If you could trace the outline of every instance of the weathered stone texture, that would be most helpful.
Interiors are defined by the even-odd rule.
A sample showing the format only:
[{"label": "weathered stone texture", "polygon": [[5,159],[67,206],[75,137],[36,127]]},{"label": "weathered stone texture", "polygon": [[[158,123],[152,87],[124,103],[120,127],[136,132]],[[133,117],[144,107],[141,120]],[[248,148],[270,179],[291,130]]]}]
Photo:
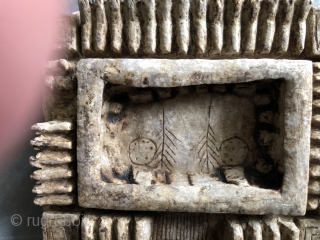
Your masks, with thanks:
[{"label": "weathered stone texture", "polygon": [[39,205],[68,205],[76,203],[76,184],[75,180],[76,176],[75,157],[75,137],[74,133],[75,129],[76,107],[75,103],[76,97],[75,89],[77,84],[74,76],[75,70],[75,61],[59,60],[49,62],[46,68],[46,74],[49,74],[46,79],[46,85],[44,97],[44,115],[47,122],[35,124],[32,128],[39,136],[30,142],[35,149],[41,151],[35,156],[30,158],[30,164],[38,169],[30,176],[38,182],[32,191],[38,195],[34,202]]},{"label": "weathered stone texture", "polygon": [[147,240],[164,240],[173,239],[196,240],[222,239],[229,240],[269,240],[273,239],[300,240],[314,240],[319,238],[320,234],[320,220],[316,218],[299,218],[252,216],[239,216],[233,215],[227,216],[223,215],[184,213],[155,213],[151,214],[143,213],[99,213],[95,211],[86,210],[82,217],[79,213],[45,212],[43,216],[45,225],[44,232],[45,239],[49,239],[53,235],[55,239],[80,239],[79,233],[81,230],[81,239],[110,240],[132,239]]},{"label": "weathered stone texture", "polygon": [[[80,61],[77,68],[78,88],[78,146],[79,206],[124,210],[151,210],[194,211],[223,213],[228,212],[250,214],[263,214],[267,213],[295,215],[304,215],[306,204],[310,139],[312,80],[312,63],[305,61],[270,60],[178,60],[89,59]],[[275,139],[284,139],[272,147],[271,158],[280,159],[279,166],[283,174],[283,179],[278,188],[264,187],[251,181],[246,167],[250,166],[250,158],[259,153],[258,146],[271,146]],[[281,129],[278,136],[266,129],[259,129],[259,134],[254,145],[254,107],[254,102],[258,105],[266,95],[254,93],[263,79],[283,79],[284,85],[279,84],[279,112],[266,111],[259,113],[258,118],[261,124],[269,124],[269,129],[276,128]],[[202,131],[207,132],[208,140],[204,145],[210,155],[202,159]],[[224,93],[215,84],[234,84],[233,91],[229,90]],[[262,161],[258,168],[263,173],[271,170]],[[196,167],[197,161],[207,163]],[[168,91],[170,87],[175,87],[176,92]],[[137,87],[131,91],[128,87]],[[206,125],[204,119],[209,119]],[[195,145],[199,141],[199,148]]]},{"label": "weathered stone texture", "polygon": [[[151,0],[145,1],[127,0],[123,1],[117,0],[104,1],[96,0],[91,4],[89,0],[79,0],[79,6],[80,12],[75,13],[71,18],[65,17],[65,29],[67,36],[58,42],[59,47],[74,55],[75,51],[86,57],[125,57],[133,56],[183,58],[203,58],[244,57],[249,56],[257,58],[264,57],[276,57],[283,56],[296,58],[300,56],[315,57],[319,55],[317,48],[317,37],[316,30],[319,9],[312,6],[312,1],[307,0],[287,1],[270,0],[262,1],[239,1],[183,0]],[[305,42],[307,44],[305,53]]]}]

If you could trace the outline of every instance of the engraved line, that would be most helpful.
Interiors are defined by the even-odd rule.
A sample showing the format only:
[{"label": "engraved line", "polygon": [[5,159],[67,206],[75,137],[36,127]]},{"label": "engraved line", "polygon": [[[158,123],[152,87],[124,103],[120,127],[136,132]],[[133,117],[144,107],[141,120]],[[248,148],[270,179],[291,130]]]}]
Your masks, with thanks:
[{"label": "engraved line", "polygon": [[168,146],[165,142],[165,147],[166,145],[168,149],[175,155],[176,155],[170,147],[171,146]]},{"label": "engraved line", "polygon": [[163,155],[165,143],[164,134],[164,121],[165,117],[164,112],[164,105],[163,108],[162,115],[163,119],[162,134],[162,144],[161,155],[162,153],[161,160],[161,168],[163,164],[162,165],[163,161],[163,156],[165,155]]},{"label": "engraved line", "polygon": [[[161,153],[161,152],[160,150],[155,157],[154,158],[154,159],[158,158],[158,157]],[[160,147],[163,145],[161,144],[159,148],[159,151],[160,149]]]},{"label": "engraved line", "polygon": [[165,128],[172,136],[180,142],[181,142],[173,133],[166,128]]},{"label": "engraved line", "polygon": [[203,158],[206,153],[204,152],[200,159],[199,164],[198,163],[199,167],[202,161],[202,159],[205,159]]},{"label": "engraved line", "polygon": [[[164,161],[163,164],[167,169],[168,170],[171,172],[171,170]],[[171,167],[173,166],[169,163],[171,166]]]},{"label": "engraved line", "polygon": [[215,168],[212,162],[210,160],[210,165],[211,163],[213,170]]},{"label": "engraved line", "polygon": [[164,136],[166,136],[174,146],[174,147],[178,148],[176,146],[167,134],[164,134]]},{"label": "engraved line", "polygon": [[208,145],[208,147],[211,151],[212,150],[213,153],[218,157],[219,157],[217,153]]},{"label": "engraved line", "polygon": [[218,153],[219,151],[219,150],[215,143],[216,141],[213,140],[209,138],[210,141],[209,142],[214,145],[215,148]]},{"label": "engraved line", "polygon": [[213,134],[208,131],[209,135],[213,138],[214,141],[216,141],[215,137],[212,135]]},{"label": "engraved line", "polygon": [[198,152],[198,156],[199,155],[202,149],[206,144],[206,143],[205,141]]},{"label": "engraved line", "polygon": [[315,32],[317,33],[315,35],[317,48],[318,52],[319,50],[318,34],[318,15],[316,14],[315,24],[316,26]]},{"label": "engraved line", "polygon": [[[202,141],[206,136],[207,135],[204,135],[201,140],[197,143],[197,146],[199,146]],[[199,139],[201,137],[200,135]]]},{"label": "engraved line", "polygon": [[211,153],[208,154],[211,156],[218,164],[218,162],[215,158]]},{"label": "engraved line", "polygon": [[165,151],[172,159],[176,164],[176,161],[175,160],[167,150],[165,150]]},{"label": "engraved line", "polygon": [[160,136],[161,138],[160,134],[161,136],[162,131],[159,131],[156,136],[156,138]]},{"label": "engraved line", "polygon": [[164,159],[165,157],[167,161],[166,161],[172,168],[173,166],[169,160],[166,156],[167,155],[163,155]]}]

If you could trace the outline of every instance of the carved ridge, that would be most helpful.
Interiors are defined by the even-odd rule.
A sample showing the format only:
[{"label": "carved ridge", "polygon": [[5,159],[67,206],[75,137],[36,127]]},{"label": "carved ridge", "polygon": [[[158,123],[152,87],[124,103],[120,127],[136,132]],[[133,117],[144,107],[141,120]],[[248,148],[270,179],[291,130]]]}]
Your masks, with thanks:
[{"label": "carved ridge", "polygon": [[[277,239],[316,239],[320,232],[319,224],[320,220],[306,217],[300,217],[290,218],[275,216],[245,216],[229,215],[231,216],[197,213],[157,213],[151,214],[137,213],[133,214],[127,213],[100,213],[96,211],[85,210],[81,216],[80,212],[62,212],[48,211],[43,214],[44,239],[49,240],[51,235],[59,236],[63,233],[63,239],[68,239],[72,236],[74,237],[70,239],[80,239],[80,231],[82,239],[98,239],[102,240],[133,239],[149,240],[154,239],[226,239],[230,240],[247,239],[258,239],[262,240]],[[65,228],[69,231],[60,231]]]},{"label": "carved ridge", "polygon": [[[308,41],[307,56],[313,56],[320,55],[317,46],[317,34],[313,34],[317,28],[318,8],[312,7],[310,1],[266,1],[262,2],[252,1],[246,2],[231,0],[226,4],[220,1],[200,1],[196,0],[180,1],[144,1],[128,0],[122,1],[114,0],[103,3],[96,1],[92,5],[89,0],[79,0],[80,13],[73,14],[69,24],[69,35],[62,45],[66,45],[69,53],[74,55],[75,51],[85,57],[121,57],[133,55],[167,57],[175,58],[183,56],[209,58],[218,58],[233,55],[238,57],[252,55],[256,57],[266,57],[258,54],[269,54],[273,56],[280,55],[297,57],[302,53],[305,47],[305,41]],[[82,54],[78,46],[78,40],[82,43]],[[78,32],[80,19],[81,19],[81,30]],[[107,44],[105,39],[111,39],[111,43]],[[125,32],[125,38],[123,39],[123,28]]]}]

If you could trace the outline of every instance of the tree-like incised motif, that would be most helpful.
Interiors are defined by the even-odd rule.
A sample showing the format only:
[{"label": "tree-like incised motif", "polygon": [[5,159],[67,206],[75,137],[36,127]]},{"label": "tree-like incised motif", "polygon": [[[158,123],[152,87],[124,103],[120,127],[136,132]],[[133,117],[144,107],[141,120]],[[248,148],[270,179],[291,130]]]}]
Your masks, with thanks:
[{"label": "tree-like incised motif", "polygon": [[155,167],[159,167],[164,170],[170,172],[172,172],[171,171],[173,167],[173,162],[176,163],[175,157],[176,155],[176,150],[178,149],[177,144],[177,142],[181,142],[165,125],[165,112],[164,107],[162,113],[163,122],[161,131],[158,133],[156,137],[158,142],[160,143],[154,158],[155,161],[154,161],[148,165]]},{"label": "tree-like incised motif", "polygon": [[208,122],[206,130],[201,134],[200,139],[200,140],[197,145],[198,153],[198,164],[201,170],[201,172],[208,173],[213,172],[219,163],[220,156],[219,155],[219,150],[217,146],[217,142],[214,131],[213,130],[210,124],[211,113],[212,101],[212,96],[210,102],[210,103],[208,111]]}]

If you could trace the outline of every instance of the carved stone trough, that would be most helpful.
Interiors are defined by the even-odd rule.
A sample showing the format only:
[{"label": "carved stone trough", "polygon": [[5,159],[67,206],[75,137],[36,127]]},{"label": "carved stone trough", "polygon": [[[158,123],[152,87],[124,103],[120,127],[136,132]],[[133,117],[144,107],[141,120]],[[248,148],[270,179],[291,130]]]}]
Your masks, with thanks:
[{"label": "carved stone trough", "polygon": [[[193,212],[259,214],[305,215],[308,189],[308,166],[310,150],[310,141],[312,94],[312,63],[308,61],[272,60],[268,59],[252,60],[179,60],[157,59],[85,59],[79,61],[77,67],[78,89],[78,122],[77,140],[79,205],[83,207],[124,210],[184,211]],[[268,181],[270,171],[274,179]]]}]

